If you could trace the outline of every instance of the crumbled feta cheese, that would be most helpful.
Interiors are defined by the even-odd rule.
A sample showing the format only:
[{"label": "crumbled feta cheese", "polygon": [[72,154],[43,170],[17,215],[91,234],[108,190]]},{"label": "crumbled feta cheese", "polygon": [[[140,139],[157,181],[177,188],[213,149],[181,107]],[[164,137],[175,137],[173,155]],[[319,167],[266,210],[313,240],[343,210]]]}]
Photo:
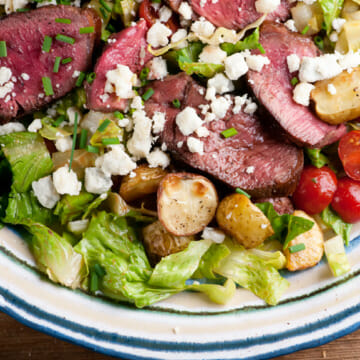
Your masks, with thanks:
[{"label": "crumbled feta cheese", "polygon": [[287,57],[287,62],[288,68],[290,73],[298,71],[300,67],[300,59],[298,55],[296,54],[292,54],[288,56]]},{"label": "crumbled feta cheese", "polygon": [[255,7],[257,12],[262,13],[270,13],[276,10],[279,5],[280,5],[281,1],[282,0],[256,0],[255,3]]},{"label": "crumbled feta cheese", "polygon": [[202,239],[207,239],[219,244],[222,243],[225,239],[225,235],[221,230],[213,228],[214,227],[205,227],[202,234]]},{"label": "crumbled feta cheese", "polygon": [[34,119],[28,127],[27,131],[28,130],[30,132],[34,132],[34,133],[41,129],[42,128],[42,124],[40,119]]},{"label": "crumbled feta cheese", "polygon": [[149,71],[148,79],[151,80],[155,80],[162,79],[168,75],[167,66],[167,64],[165,60],[161,57],[155,57],[147,64]]},{"label": "crumbled feta cheese", "polygon": [[246,103],[248,95],[246,94],[242,96],[235,96],[234,101],[235,106],[233,108],[233,113],[236,114],[240,113],[242,106]]},{"label": "crumbled feta cheese", "polygon": [[195,132],[198,137],[208,137],[210,133],[209,134],[209,130],[206,127],[202,126],[198,128]]},{"label": "crumbled feta cheese", "polygon": [[225,116],[231,105],[231,101],[230,101],[224,97],[222,97],[220,96],[212,101],[211,104],[211,109],[213,114],[215,115],[216,119],[221,119]]},{"label": "crumbled feta cheese", "polygon": [[330,34],[329,38],[331,42],[337,42],[338,40],[338,34],[334,31]]},{"label": "crumbled feta cheese", "polygon": [[191,20],[192,16],[192,9],[188,2],[182,2],[179,7],[178,12],[182,15],[185,20]]},{"label": "crumbled feta cheese", "polygon": [[177,148],[181,148],[183,145],[183,141],[179,141],[177,144]]},{"label": "crumbled feta cheese", "polygon": [[138,110],[133,113],[134,130],[132,136],[127,143],[127,147],[130,153],[134,156],[138,158],[146,157],[149,153],[151,148],[152,140],[153,140],[151,135],[152,121],[151,119],[147,117],[145,112],[141,110]]},{"label": "crumbled feta cheese", "polygon": [[215,99],[216,97],[216,89],[214,87],[210,87],[208,84],[208,87],[206,91],[205,98],[206,100],[211,101]]},{"label": "crumbled feta cheese", "polygon": [[186,30],[184,29],[179,29],[172,35],[171,39],[171,43],[174,43],[181,42],[176,46],[175,49],[179,49],[183,48],[187,46],[187,42],[185,39],[184,41],[180,42],[182,40],[186,38],[187,36],[188,35]]},{"label": "crumbled feta cheese", "polygon": [[230,80],[236,80],[247,73],[248,71],[248,67],[246,62],[244,58],[241,53],[235,53],[225,59],[225,73]]},{"label": "crumbled feta cheese", "polygon": [[36,197],[41,205],[45,207],[45,208],[52,209],[60,199],[59,193],[56,190],[53,183],[51,176],[50,175],[42,178],[37,181],[32,182],[32,188]]},{"label": "crumbled feta cheese", "polygon": [[261,55],[247,55],[246,58],[246,62],[249,68],[250,69],[254,71],[260,72],[262,70],[263,66],[270,64],[270,60],[265,56]]},{"label": "crumbled feta cheese", "polygon": [[53,183],[56,190],[59,194],[79,195],[81,190],[82,184],[79,180],[78,182],[77,174],[71,169],[69,172],[68,164],[64,166],[59,168],[53,173]]},{"label": "crumbled feta cheese", "polygon": [[122,118],[124,119],[119,119],[118,122],[119,127],[123,128],[128,126],[130,122],[129,118]]},{"label": "crumbled feta cheese", "polygon": [[165,23],[169,20],[172,15],[172,11],[169,7],[165,6],[162,6],[159,11],[159,18],[160,22],[164,22]]},{"label": "crumbled feta cheese", "polygon": [[170,163],[170,159],[169,155],[164,152],[159,148],[155,148],[147,157],[147,160],[150,168],[159,167],[166,168]]},{"label": "crumbled feta cheese", "polygon": [[144,107],[142,98],[140,96],[136,96],[132,99],[131,104],[131,109],[140,110],[142,110]]},{"label": "crumbled feta cheese", "polygon": [[76,70],[73,72],[72,78],[76,78],[79,77],[80,73],[80,71]]},{"label": "crumbled feta cheese", "polygon": [[30,78],[30,76],[26,73],[22,73],[21,76],[23,80],[28,81]]},{"label": "crumbled feta cheese", "polygon": [[227,56],[226,52],[222,50],[219,46],[208,45],[203,48],[203,49],[199,56],[199,62],[215,64],[222,64],[226,58]]},{"label": "crumbled feta cheese", "polygon": [[[0,5],[4,5],[6,14],[12,13],[21,8],[23,8],[31,1],[25,0],[0,0]],[[56,3],[55,4],[56,6]]]},{"label": "crumbled feta cheese", "polygon": [[104,173],[114,175],[120,175],[122,176],[127,175],[136,168],[136,164],[129,156],[124,150],[121,145],[112,146],[112,150],[108,152],[96,159],[95,166],[101,169]]},{"label": "crumbled feta cheese", "polygon": [[234,90],[234,86],[231,80],[229,80],[226,76],[221,73],[217,73],[213,78],[209,79],[207,84],[209,89],[210,88],[214,88],[217,94],[222,94],[233,91]]},{"label": "crumbled feta cheese", "polygon": [[56,149],[60,152],[64,152],[69,151],[72,149],[72,137],[70,136],[66,137],[64,137],[60,138],[55,141],[55,145]]},{"label": "crumbled feta cheese", "polygon": [[24,125],[18,122],[10,122],[3,125],[0,125],[0,135],[4,135],[16,132],[19,132],[26,131]]},{"label": "crumbled feta cheese", "polygon": [[190,107],[187,107],[176,115],[176,123],[178,127],[182,134],[186,136],[191,134],[200,127],[203,123],[201,119],[197,114],[194,108]]},{"label": "crumbled feta cheese", "polygon": [[198,36],[209,38],[214,32],[215,31],[215,27],[212,23],[208,21],[203,18],[201,18],[197,21],[193,22],[192,26],[191,27],[191,31],[195,33]]},{"label": "crumbled feta cheese", "polygon": [[147,35],[147,41],[151,46],[155,48],[167,45],[169,40],[168,39],[172,32],[171,31],[168,27],[163,24],[159,23],[161,22],[157,22],[148,30]]},{"label": "crumbled feta cheese", "polygon": [[132,87],[136,85],[137,80],[137,76],[130,70],[128,66],[118,64],[115,70],[109,70],[106,74],[106,81],[104,91],[107,93],[111,93],[115,92],[118,97],[124,99],[128,99],[134,97],[134,93]]},{"label": "crumbled feta cheese", "polygon": [[340,57],[338,61],[338,62],[340,66],[343,70],[347,70],[351,69],[360,65],[360,51],[354,52],[351,51],[346,54]]},{"label": "crumbled feta cheese", "polygon": [[337,18],[332,21],[332,26],[335,31],[339,33],[340,31],[341,33],[342,28],[346,22],[346,19],[341,18]]},{"label": "crumbled feta cheese", "polygon": [[244,109],[244,113],[246,113],[250,115],[253,115],[256,111],[258,107],[256,103],[255,102],[251,102],[251,100],[247,100],[247,101],[246,105]]},{"label": "crumbled feta cheese", "polygon": [[311,84],[302,82],[298,84],[297,84],[293,92],[293,98],[295,102],[304,106],[309,106],[310,102],[310,96],[311,92],[314,88],[315,87]]},{"label": "crumbled feta cheese", "polygon": [[200,140],[196,138],[192,137],[188,137],[187,140],[187,145],[190,152],[195,153],[199,153],[201,156],[204,152],[203,145],[203,142]]},{"label": "crumbled feta cheese", "polygon": [[0,67],[0,98],[5,98],[7,94],[11,93],[12,92],[14,88],[14,84],[10,81],[12,76],[12,72],[11,69],[3,66],[4,67]]},{"label": "crumbled feta cheese", "polygon": [[248,166],[245,171],[247,174],[251,174],[254,173],[255,169],[255,167],[253,166]]},{"label": "crumbled feta cheese", "polygon": [[310,57],[304,57],[301,62],[299,73],[299,78],[301,82],[315,82],[319,80],[329,79],[341,73],[343,68],[337,63],[338,58],[338,54],[326,54],[321,56],[312,58]]},{"label": "crumbled feta cheese", "polygon": [[328,84],[327,91],[328,89],[328,91],[331,95],[335,95],[337,92],[337,91],[334,85],[332,84]]},{"label": "crumbled feta cheese", "polygon": [[152,130],[154,134],[157,134],[163,131],[166,120],[165,114],[161,112],[155,112],[152,119],[153,121],[153,123]]},{"label": "crumbled feta cheese", "polygon": [[287,20],[284,24],[287,28],[287,29],[293,32],[298,32],[298,29],[296,28],[295,21],[292,19]]},{"label": "crumbled feta cheese", "polygon": [[69,122],[70,125],[74,125],[76,116],[77,116],[78,125],[80,123],[81,119],[81,114],[77,108],[75,107],[69,107],[66,112]]},{"label": "crumbled feta cheese", "polygon": [[90,167],[85,169],[85,188],[87,192],[97,194],[101,194],[107,192],[111,187],[113,183],[110,175],[104,173],[101,169],[94,167]]}]

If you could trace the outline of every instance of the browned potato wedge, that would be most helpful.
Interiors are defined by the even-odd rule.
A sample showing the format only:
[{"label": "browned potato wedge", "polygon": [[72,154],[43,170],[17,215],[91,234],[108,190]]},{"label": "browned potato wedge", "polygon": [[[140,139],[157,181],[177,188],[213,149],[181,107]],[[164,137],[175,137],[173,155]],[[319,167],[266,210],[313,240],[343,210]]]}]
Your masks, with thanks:
[{"label": "browned potato wedge", "polygon": [[[330,124],[338,124],[358,118],[360,115],[360,68],[355,68],[352,73],[344,72],[332,79],[320,81],[315,84],[315,88],[311,93],[311,97],[315,104],[315,109],[318,116],[324,121]],[[331,95],[328,90],[328,85],[331,84],[336,88],[336,95]]]},{"label": "browned potato wedge", "polygon": [[120,216],[124,216],[130,209],[124,200],[119,194],[112,192],[111,191],[108,195],[107,199],[104,201],[103,206],[106,209]]},{"label": "browned potato wedge", "polygon": [[156,192],[161,181],[167,174],[168,172],[159,167],[155,168],[151,168],[146,165],[141,165],[134,170],[135,176],[131,177],[128,175],[124,177],[121,183],[120,190],[119,192],[121,196],[126,202],[130,202],[143,197],[146,195]]},{"label": "browned potato wedge", "polygon": [[242,245],[247,248],[255,248],[261,244],[270,236],[274,234],[272,227],[268,219],[257,206],[253,204],[249,198],[244,195],[235,193],[226,197],[220,202],[216,215],[217,222],[221,228],[235,239]]},{"label": "browned potato wedge", "polygon": [[[284,252],[287,259],[287,264],[286,266],[288,270],[293,271],[301,270],[315,266],[321,259],[323,255],[324,251],[324,241],[323,234],[320,228],[314,219],[302,211],[297,210],[292,214],[296,216],[302,217],[309,220],[314,221],[314,226],[308,231],[298,236],[290,242],[288,247]],[[305,245],[305,249],[291,254],[288,248],[294,245],[302,243]]]},{"label": "browned potato wedge", "polygon": [[160,221],[157,221],[143,228],[143,240],[146,251],[149,258],[152,264],[155,264],[160,261],[162,257],[184,250],[194,238],[190,236],[182,236],[178,237],[171,234],[164,228]]},{"label": "browned potato wedge", "polygon": [[157,197],[158,215],[161,222],[166,229],[175,236],[186,236],[195,234],[203,230],[210,222],[214,217],[218,203],[218,198],[216,190],[214,186],[209,180],[202,176],[188,173],[173,173],[167,175],[161,182],[158,190]]}]

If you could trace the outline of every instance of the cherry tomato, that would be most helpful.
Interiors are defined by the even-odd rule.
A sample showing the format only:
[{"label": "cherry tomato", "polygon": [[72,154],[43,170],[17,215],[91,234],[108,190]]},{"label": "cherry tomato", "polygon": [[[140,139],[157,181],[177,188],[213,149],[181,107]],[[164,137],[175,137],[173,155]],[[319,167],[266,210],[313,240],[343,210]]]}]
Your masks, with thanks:
[{"label": "cherry tomato", "polygon": [[360,131],[351,131],[343,136],[339,142],[338,153],[346,173],[352,179],[360,181]]},{"label": "cherry tomato", "polygon": [[[158,11],[152,6],[151,0],[143,0],[139,8],[139,14],[140,18],[144,18],[146,21],[149,27],[151,27],[156,21],[159,17],[158,15]],[[175,15],[173,14],[170,18],[165,24],[173,33],[177,31],[179,27],[177,23],[177,20]]]},{"label": "cherry tomato", "polygon": [[331,205],[332,207],[346,223],[354,223],[360,221],[360,182],[354,180],[347,177],[345,177],[338,180],[338,186],[333,198]]},{"label": "cherry tomato", "polygon": [[301,175],[299,183],[292,197],[295,207],[302,210],[311,215],[319,213],[325,209],[331,202],[337,186],[337,179],[335,173],[327,167],[317,168],[313,166],[306,166]]}]

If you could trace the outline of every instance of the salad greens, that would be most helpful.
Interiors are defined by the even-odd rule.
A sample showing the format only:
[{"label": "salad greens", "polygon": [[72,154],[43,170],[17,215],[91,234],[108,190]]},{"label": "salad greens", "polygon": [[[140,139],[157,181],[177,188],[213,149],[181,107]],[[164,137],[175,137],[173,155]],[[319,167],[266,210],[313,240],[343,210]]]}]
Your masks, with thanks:
[{"label": "salad greens", "polygon": [[324,27],[326,31],[327,34],[329,35],[332,30],[332,24],[333,20],[339,17],[341,10],[343,6],[344,0],[320,0],[318,1],[322,9],[324,18]]}]

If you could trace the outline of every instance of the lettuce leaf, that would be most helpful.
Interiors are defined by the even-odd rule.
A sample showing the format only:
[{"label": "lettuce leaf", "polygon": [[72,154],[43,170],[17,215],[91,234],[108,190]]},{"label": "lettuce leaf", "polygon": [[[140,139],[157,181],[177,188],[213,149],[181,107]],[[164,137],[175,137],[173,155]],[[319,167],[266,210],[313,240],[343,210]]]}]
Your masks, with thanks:
[{"label": "lettuce leaf", "polygon": [[343,239],[339,235],[335,237],[326,241],[325,242],[324,247],[329,266],[334,276],[340,276],[350,271],[351,267],[350,265],[345,251]]},{"label": "lettuce leaf", "polygon": [[180,69],[187,73],[189,75],[196,74],[204,77],[209,78],[213,77],[216,73],[224,71],[224,65],[220,64],[201,63],[197,62],[192,63],[180,62],[179,60],[179,65]]},{"label": "lettuce leaf", "polygon": [[10,165],[13,176],[13,181],[12,186],[15,192],[27,192],[31,187],[31,183],[51,173],[53,165],[50,155],[42,138],[37,133],[23,132],[18,132],[0,136],[0,142],[4,154]]},{"label": "lettuce leaf", "polygon": [[259,49],[261,53],[265,54],[265,50],[259,42],[260,36],[259,28],[256,28],[254,32],[242,40],[239,41],[235,44],[228,43],[224,43],[220,45],[220,48],[227,53],[227,57],[235,53],[246,50]]},{"label": "lettuce leaf", "polygon": [[324,27],[328,36],[331,33],[332,29],[332,24],[333,20],[339,17],[340,15],[344,0],[320,0],[318,1],[323,12],[324,20]]}]

